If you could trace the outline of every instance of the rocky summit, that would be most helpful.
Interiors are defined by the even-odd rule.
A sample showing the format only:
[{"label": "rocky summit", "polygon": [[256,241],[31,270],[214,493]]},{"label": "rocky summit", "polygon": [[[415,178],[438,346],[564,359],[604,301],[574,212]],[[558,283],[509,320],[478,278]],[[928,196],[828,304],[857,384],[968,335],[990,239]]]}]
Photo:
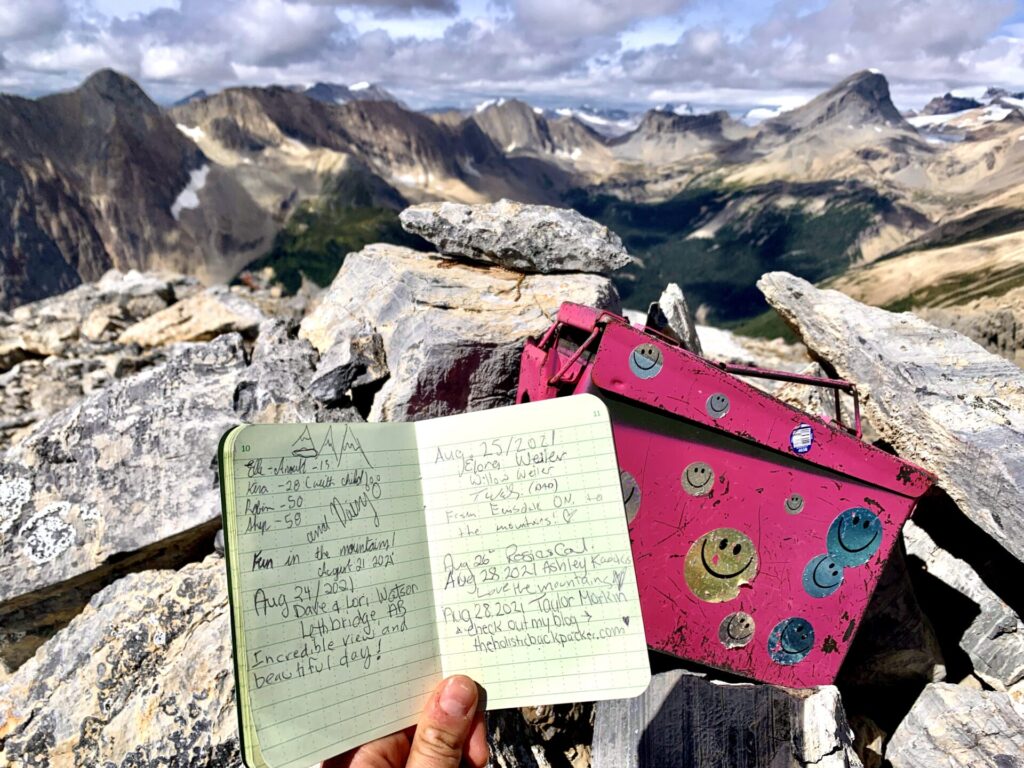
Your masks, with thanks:
[{"label": "rocky summit", "polygon": [[[348,253],[336,277],[322,290],[307,284],[292,296],[252,275],[241,285],[200,285],[195,278],[172,272],[113,271],[0,316],[0,762],[12,766],[239,766],[240,758],[223,545],[216,544],[220,520],[215,446],[225,429],[242,422],[409,420],[507,405],[514,398],[522,343],[549,328],[562,301],[580,302],[646,321],[623,307],[611,273],[631,258],[615,234],[574,211],[507,203],[414,206],[401,219],[436,245],[437,253],[373,242]],[[748,339],[695,321],[685,286],[661,285],[660,328],[706,359],[841,376],[858,386],[872,440],[936,474],[941,488],[923,499],[888,563],[835,685],[799,691],[738,681],[653,653],[654,682],[637,700],[538,706],[487,713],[492,765],[507,768],[606,765],[797,766],[1015,766],[1024,750],[1024,608],[1017,593],[1024,570],[1021,446],[1024,380],[1015,364],[956,333],[909,314],[887,312],[781,272],[760,281],[767,299],[801,339],[796,343]],[[819,117],[862,109],[879,85],[869,79],[815,108]],[[786,401],[835,419],[834,403],[790,384],[773,388]],[[299,94],[288,91],[274,97],[287,105]]]}]

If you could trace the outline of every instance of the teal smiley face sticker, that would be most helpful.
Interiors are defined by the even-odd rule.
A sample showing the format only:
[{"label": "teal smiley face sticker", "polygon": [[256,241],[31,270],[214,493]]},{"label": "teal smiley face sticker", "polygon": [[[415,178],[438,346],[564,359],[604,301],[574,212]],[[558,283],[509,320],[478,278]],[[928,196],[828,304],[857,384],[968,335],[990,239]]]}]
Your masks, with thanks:
[{"label": "teal smiley face sticker", "polygon": [[805,590],[812,598],[824,598],[834,593],[843,582],[843,567],[830,554],[824,554],[812,558],[804,569],[802,581]]},{"label": "teal smiley face sticker", "polygon": [[774,662],[784,665],[792,665],[804,660],[812,649],[814,644],[814,630],[809,621],[800,617],[791,617],[779,622],[770,633],[768,641],[768,652]]},{"label": "teal smiley face sticker", "polygon": [[629,366],[632,373],[641,379],[650,379],[658,375],[662,370],[664,361],[661,349],[653,343],[644,343],[634,348],[629,355]]},{"label": "teal smiley face sticker", "polygon": [[826,544],[829,555],[842,567],[853,567],[865,564],[878,550],[881,544],[883,526],[877,515],[869,509],[862,507],[855,507],[843,511],[833,520],[826,537]]}]

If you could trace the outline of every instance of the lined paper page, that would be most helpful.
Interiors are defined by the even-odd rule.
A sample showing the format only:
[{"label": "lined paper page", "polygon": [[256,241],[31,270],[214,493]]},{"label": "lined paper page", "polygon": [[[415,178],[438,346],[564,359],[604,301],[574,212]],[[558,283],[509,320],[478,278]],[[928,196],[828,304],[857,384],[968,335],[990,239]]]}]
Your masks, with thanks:
[{"label": "lined paper page", "polygon": [[249,740],[247,750],[275,768],[303,767],[414,723],[430,691],[441,676],[413,425],[402,424],[249,425],[235,433],[231,452],[234,514],[225,530],[232,580],[233,610],[242,627],[236,638],[239,691],[243,698],[243,736]]},{"label": "lined paper page", "polygon": [[595,396],[582,395],[416,423],[443,672],[468,674],[486,688],[488,708],[626,697],[639,695],[649,683],[650,670],[611,430],[605,405]]}]

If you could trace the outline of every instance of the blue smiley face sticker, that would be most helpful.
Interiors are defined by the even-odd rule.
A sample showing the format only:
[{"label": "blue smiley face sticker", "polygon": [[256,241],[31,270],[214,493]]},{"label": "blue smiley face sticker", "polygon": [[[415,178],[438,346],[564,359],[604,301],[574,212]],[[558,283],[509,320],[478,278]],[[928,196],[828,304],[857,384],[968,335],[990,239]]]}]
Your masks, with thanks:
[{"label": "blue smiley face sticker", "polygon": [[853,567],[865,564],[880,548],[882,536],[882,523],[875,513],[865,507],[855,507],[846,510],[839,514],[832,523],[827,533],[826,542],[828,553],[841,567]]},{"label": "blue smiley face sticker", "polygon": [[661,349],[653,343],[644,343],[634,348],[629,355],[628,364],[633,374],[643,380],[650,379],[658,375],[662,370],[664,361]]},{"label": "blue smiley face sticker", "polygon": [[805,590],[812,598],[824,598],[834,593],[843,582],[843,567],[830,554],[824,554],[812,558],[804,569],[802,582]]},{"label": "blue smiley face sticker", "polygon": [[784,665],[792,665],[804,660],[814,646],[814,629],[808,620],[798,617],[792,617],[783,620],[776,625],[771,632],[768,639],[768,652],[774,662]]}]

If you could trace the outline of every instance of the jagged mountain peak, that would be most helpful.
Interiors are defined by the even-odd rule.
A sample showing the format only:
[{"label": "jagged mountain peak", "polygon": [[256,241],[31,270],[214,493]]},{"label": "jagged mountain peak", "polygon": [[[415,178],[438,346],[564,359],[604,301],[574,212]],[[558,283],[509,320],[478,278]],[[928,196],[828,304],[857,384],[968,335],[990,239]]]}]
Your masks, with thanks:
[{"label": "jagged mountain peak", "polygon": [[801,107],[786,112],[762,123],[767,132],[784,133],[809,129],[834,123],[839,127],[888,126],[913,131],[892,102],[887,79],[878,70],[863,70],[853,74]]},{"label": "jagged mountain peak", "polygon": [[303,94],[315,100],[327,103],[342,104],[354,101],[384,101],[400,103],[394,95],[379,85],[367,82],[360,82],[348,85],[326,82],[316,82],[313,86],[300,90]]},{"label": "jagged mountain peak", "polygon": [[75,89],[34,100],[5,99],[0,110],[0,154],[5,194],[0,194],[0,264],[0,308],[32,300],[85,280],[95,279],[112,266],[121,269],[162,267],[228,273],[263,246],[270,230],[243,189],[220,171],[131,78],[112,70],[100,70]]},{"label": "jagged mountain peak", "polygon": [[541,114],[528,103],[516,98],[501,98],[487,102],[484,102],[477,106],[475,113],[480,114],[487,112],[493,112],[497,114],[507,116],[515,114],[523,115],[540,116]]},{"label": "jagged mountain peak", "polygon": [[81,95],[93,95],[113,101],[126,102],[156,106],[139,85],[131,77],[112,69],[102,69],[94,73],[85,80],[77,90]]},{"label": "jagged mountain peak", "polygon": [[547,120],[527,103],[517,99],[500,99],[486,105],[483,109],[478,108],[469,119],[475,122],[497,147],[503,148],[506,153],[522,150],[537,152],[548,152],[553,150],[554,146]]},{"label": "jagged mountain peak", "polygon": [[344,103],[352,99],[352,93],[348,86],[340,84],[322,82],[318,82],[302,91],[307,96],[318,101],[329,103]]},{"label": "jagged mountain peak", "polygon": [[181,106],[188,104],[194,101],[198,101],[207,98],[209,94],[205,89],[200,89],[191,93],[184,97],[173,102],[172,107]]},{"label": "jagged mountain peak", "polygon": [[682,103],[678,104],[670,102],[666,102],[653,108],[653,111],[678,115],[693,115],[695,111],[690,103]]},{"label": "jagged mountain peak", "polygon": [[727,111],[721,110],[708,113],[694,114],[682,114],[657,108],[646,111],[637,130],[654,133],[675,132],[697,132],[716,131],[720,132],[722,125],[732,119]]},{"label": "jagged mountain peak", "polygon": [[941,96],[935,97],[928,102],[922,109],[919,114],[922,115],[931,115],[948,114],[958,112],[983,106],[982,103],[972,98],[954,96],[950,91]]},{"label": "jagged mountain peak", "polygon": [[982,97],[982,100],[987,102],[995,100],[1002,97],[1007,97],[1019,99],[1024,99],[1024,91],[1016,92],[1012,92],[1005,88],[999,87],[988,87]]}]

